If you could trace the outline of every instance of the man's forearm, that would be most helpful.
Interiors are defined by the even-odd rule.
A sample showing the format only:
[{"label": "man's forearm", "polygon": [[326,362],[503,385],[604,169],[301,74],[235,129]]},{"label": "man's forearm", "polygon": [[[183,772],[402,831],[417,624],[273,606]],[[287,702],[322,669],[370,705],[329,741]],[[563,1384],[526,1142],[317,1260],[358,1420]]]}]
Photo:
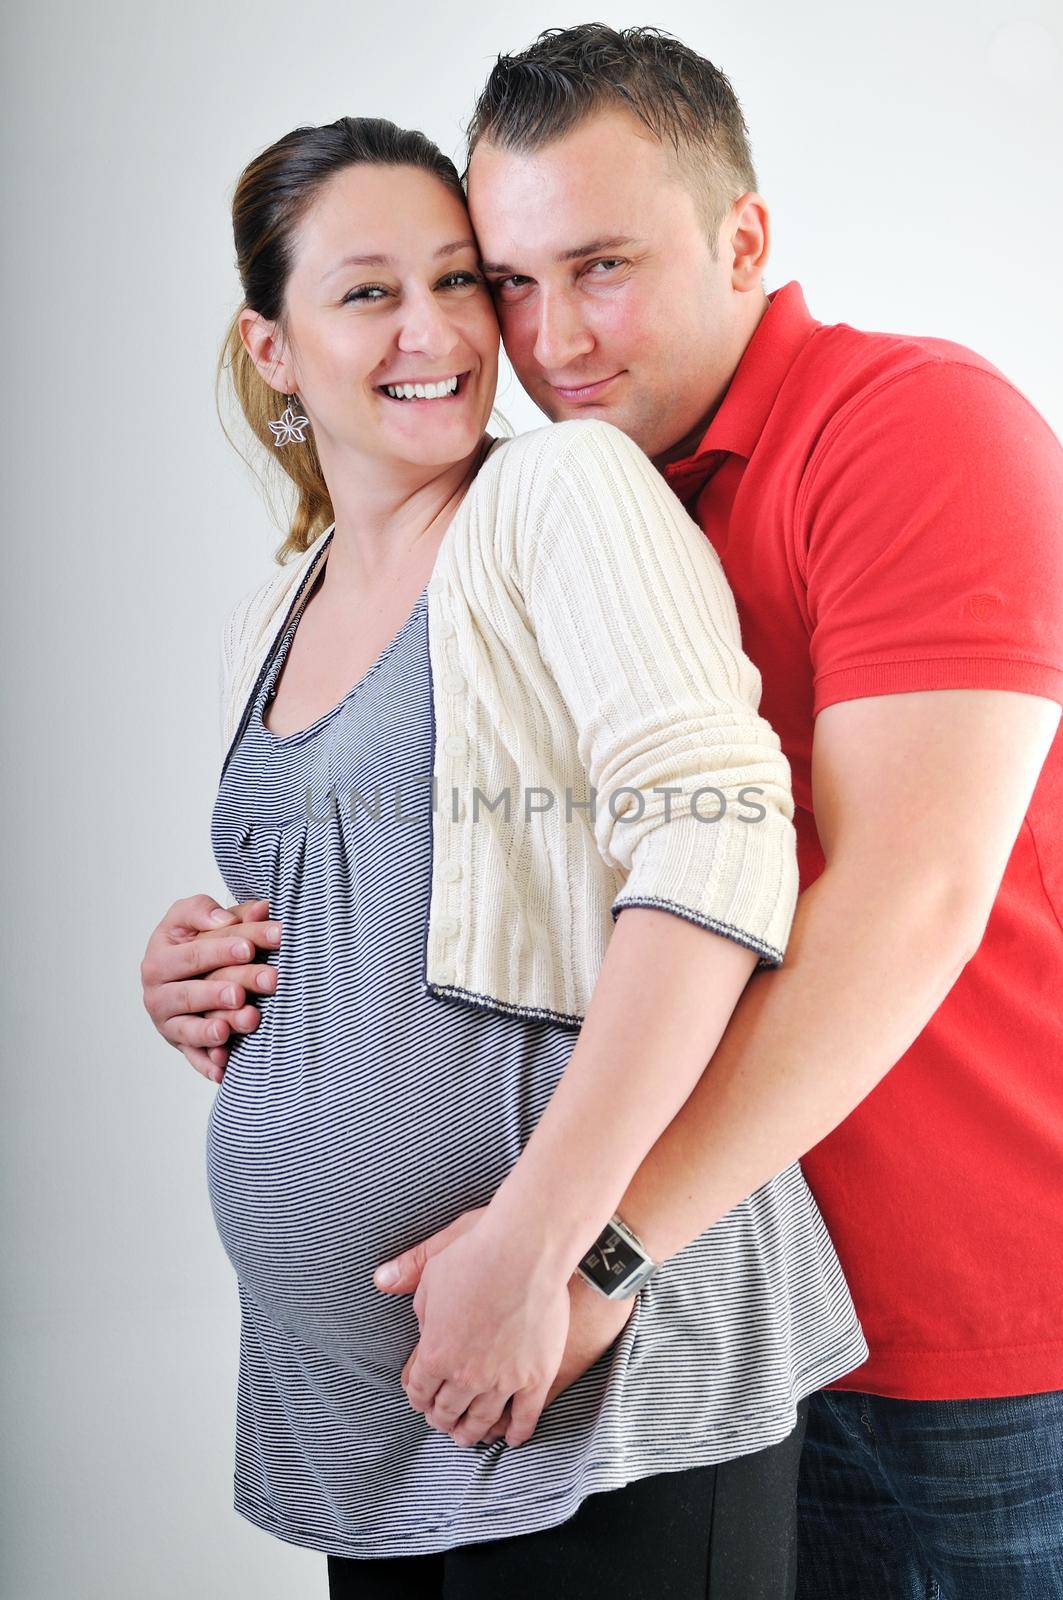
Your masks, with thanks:
[{"label": "man's forearm", "polygon": [[859,882],[828,870],[801,895],[783,968],[758,974],[750,981],[702,1078],[636,1171],[617,1209],[659,1261],[675,1253],[828,1134],[866,1096],[917,1037],[946,996],[973,950],[970,928],[944,890],[936,898],[923,884],[897,882],[875,897]]}]

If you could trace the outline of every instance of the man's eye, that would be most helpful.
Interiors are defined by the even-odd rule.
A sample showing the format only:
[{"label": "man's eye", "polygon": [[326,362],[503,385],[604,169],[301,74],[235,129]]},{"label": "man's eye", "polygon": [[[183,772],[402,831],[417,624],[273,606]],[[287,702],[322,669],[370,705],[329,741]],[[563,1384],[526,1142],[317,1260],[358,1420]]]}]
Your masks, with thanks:
[{"label": "man's eye", "polygon": [[522,275],[511,275],[505,278],[496,279],[492,281],[491,286],[493,289],[500,290],[507,287],[516,287],[532,280]]},{"label": "man's eye", "polygon": [[618,258],[604,258],[591,263],[591,267],[604,267],[607,271],[623,264],[622,260]]}]

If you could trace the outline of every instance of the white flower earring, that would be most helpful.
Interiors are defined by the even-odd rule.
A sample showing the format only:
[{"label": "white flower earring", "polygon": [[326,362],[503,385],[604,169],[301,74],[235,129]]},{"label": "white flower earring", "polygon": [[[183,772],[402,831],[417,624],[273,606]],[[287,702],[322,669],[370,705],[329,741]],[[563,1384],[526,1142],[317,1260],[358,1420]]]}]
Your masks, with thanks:
[{"label": "white flower earring", "polygon": [[273,432],[275,448],[293,442],[305,442],[305,430],[309,423],[308,417],[296,413],[292,405],[298,396],[287,396],[289,403],[279,420],[269,422],[269,428]]}]

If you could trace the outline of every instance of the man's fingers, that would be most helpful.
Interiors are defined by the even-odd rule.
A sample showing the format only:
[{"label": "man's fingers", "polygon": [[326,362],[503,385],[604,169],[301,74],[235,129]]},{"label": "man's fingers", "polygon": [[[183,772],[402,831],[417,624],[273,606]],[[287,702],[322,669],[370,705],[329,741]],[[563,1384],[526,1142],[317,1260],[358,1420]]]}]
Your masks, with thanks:
[{"label": "man's fingers", "polygon": [[[459,1418],[463,1418],[479,1404],[486,1402],[487,1410],[484,1420],[485,1425],[492,1423],[496,1420],[505,1403],[506,1395],[493,1391],[478,1397],[477,1392],[448,1379],[441,1384],[425,1414],[429,1425],[441,1432],[450,1432],[457,1426]],[[478,1439],[481,1428],[475,1435]]]},{"label": "man's fingers", "polygon": [[272,920],[239,923],[221,933],[202,933],[185,942],[173,943],[153,936],[141,966],[141,975],[146,1005],[162,986],[213,973],[217,969],[254,962],[261,952],[277,948],[281,940],[281,924]]},{"label": "man's fingers", "polygon": [[224,1072],[224,1065],[216,1065],[211,1059],[210,1055],[205,1051],[189,1047],[184,1047],[182,1052],[195,1070],[208,1079],[216,1083],[220,1082]]},{"label": "man's fingers", "polygon": [[548,1386],[541,1384],[538,1388],[519,1391],[511,1400],[512,1415],[510,1424],[506,1432],[506,1442],[511,1446],[518,1446],[531,1437],[543,1409],[546,1398]]},{"label": "man's fingers", "polygon": [[204,1015],[176,1015],[158,1029],[166,1040],[182,1050],[188,1047],[204,1050],[227,1043],[233,1033],[250,1033],[258,1027],[261,1021],[261,1014],[256,1006],[248,1005],[233,1012],[211,1013]]},{"label": "man's fingers", "polygon": [[506,1406],[498,1420],[486,1433],[483,1440],[484,1444],[490,1444],[503,1437],[510,1425],[512,1418],[511,1402],[507,1401]]},{"label": "man's fingers", "polygon": [[230,906],[222,906],[212,897],[204,893],[174,902],[159,926],[170,929],[175,936],[180,936],[179,929],[191,935],[201,931],[210,931],[218,927],[232,926],[249,915],[259,917],[262,913],[256,908],[269,905],[264,901],[249,901]]},{"label": "man's fingers", "polygon": [[[490,1429],[496,1426],[505,1412],[509,1402],[504,1393],[496,1390],[478,1396],[452,1426],[444,1427],[444,1431],[449,1432],[457,1444],[464,1448],[470,1447],[484,1439]],[[427,1418],[435,1426],[434,1413]],[[440,1407],[441,1399],[437,1397],[436,1407]]]},{"label": "man's fingers", "polygon": [[187,1015],[202,1015],[212,1012],[227,1014],[240,1012],[255,996],[274,994],[277,982],[277,969],[264,962],[260,964],[243,964],[217,968],[206,977],[159,985],[151,997],[151,1010],[156,1026],[163,1028],[171,1018]]}]

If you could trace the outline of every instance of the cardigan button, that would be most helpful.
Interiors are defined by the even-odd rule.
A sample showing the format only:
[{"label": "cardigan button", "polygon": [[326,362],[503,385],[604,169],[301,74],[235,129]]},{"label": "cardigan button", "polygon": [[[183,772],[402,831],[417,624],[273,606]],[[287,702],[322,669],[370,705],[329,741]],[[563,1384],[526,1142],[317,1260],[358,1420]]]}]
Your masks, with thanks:
[{"label": "cardigan button", "polygon": [[449,985],[453,983],[455,976],[455,969],[449,965],[444,965],[438,971],[435,982],[445,985]]},{"label": "cardigan button", "polygon": [[447,754],[454,756],[460,756],[466,753],[466,740],[461,736],[456,734],[452,734],[447,736],[444,742],[444,748]]},{"label": "cardigan button", "polygon": [[438,933],[447,937],[457,934],[460,925],[456,916],[444,915],[435,919],[435,927]]},{"label": "cardigan button", "polygon": [[466,679],[459,673],[453,672],[447,674],[444,679],[444,686],[448,692],[457,693],[461,692],[466,686]]},{"label": "cardigan button", "polygon": [[439,876],[441,880],[446,883],[454,883],[460,880],[462,873],[462,867],[456,862],[446,862],[439,868]]},{"label": "cardigan button", "polygon": [[439,623],[438,628],[438,632],[442,638],[450,638],[454,636],[456,632],[456,628],[453,622],[448,618],[442,618]]}]

